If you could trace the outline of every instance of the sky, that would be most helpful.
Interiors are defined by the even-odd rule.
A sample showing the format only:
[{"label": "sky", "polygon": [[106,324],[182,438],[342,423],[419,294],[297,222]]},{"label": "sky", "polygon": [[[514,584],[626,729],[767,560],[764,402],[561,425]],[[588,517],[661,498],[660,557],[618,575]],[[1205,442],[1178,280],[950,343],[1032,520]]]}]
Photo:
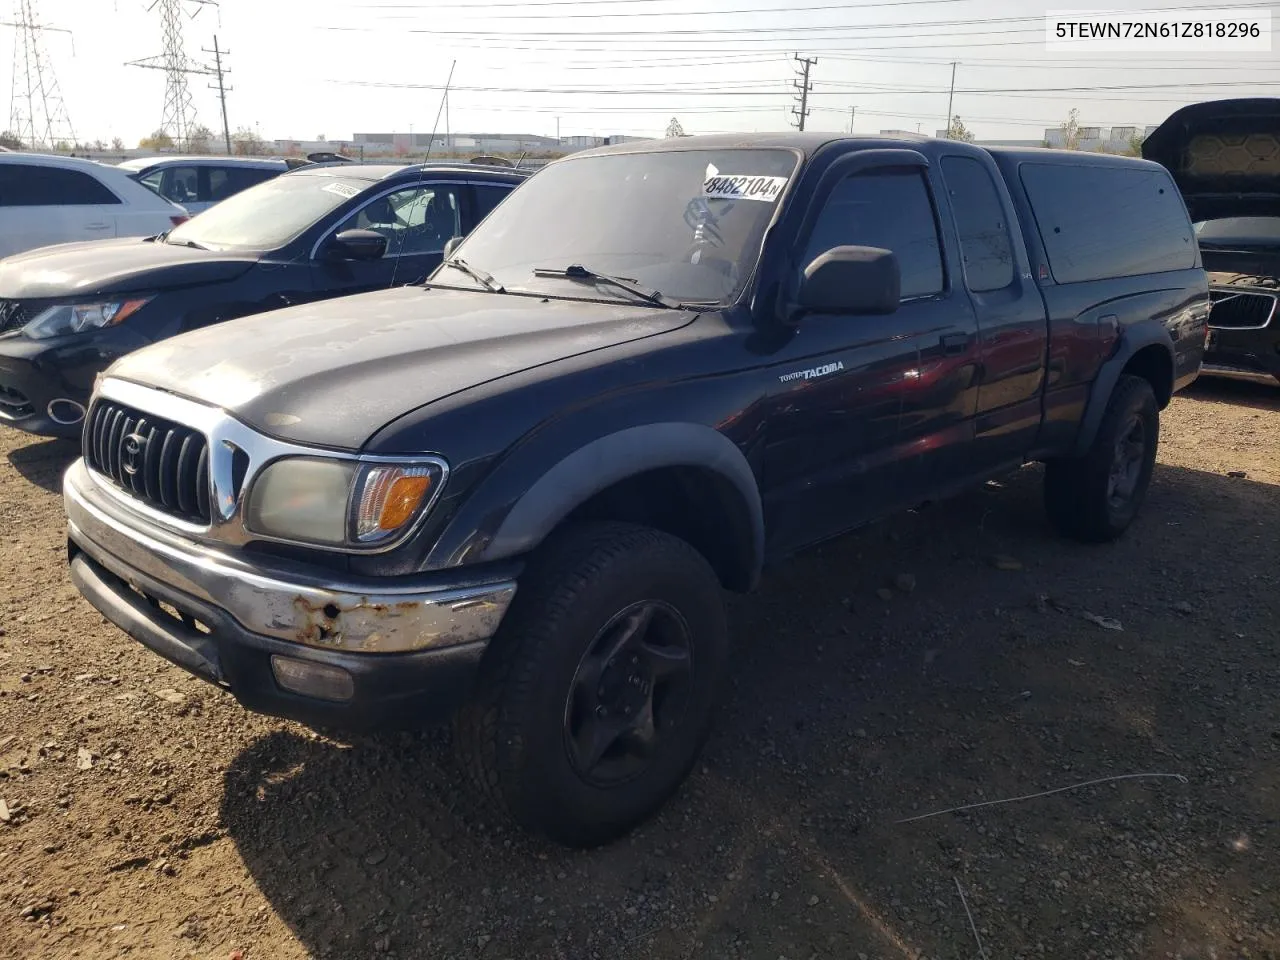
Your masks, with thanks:
[{"label": "sky", "polygon": [[[810,130],[849,131],[866,132],[901,129],[930,133],[944,128],[953,61],[957,61],[953,112],[981,139],[1038,139],[1076,107],[1083,125],[1155,125],[1185,103],[1239,96],[1280,96],[1280,41],[1269,54],[1048,54],[1042,15],[1071,7],[1014,0],[531,0],[224,0],[215,8],[186,0],[185,47],[192,60],[210,62],[214,34],[229,53],[229,126],[256,128],[265,139],[349,139],[354,132],[444,132],[440,92],[453,69],[447,124],[453,133],[661,136],[674,116],[688,134],[783,129],[793,125],[795,54],[813,58]],[[160,124],[164,99],[165,73],[124,65],[161,52],[161,17],[139,0],[33,0],[40,22],[72,31],[41,34],[76,136],[81,141],[119,137],[130,147]],[[199,122],[220,131],[217,97],[207,76],[188,78]],[[1107,8],[1121,10],[1260,6],[1255,1],[1129,0]],[[5,26],[0,48],[10,58],[16,31]],[[0,18],[5,18],[18,0],[0,0]],[[0,83],[9,83],[12,71],[0,69]]]}]

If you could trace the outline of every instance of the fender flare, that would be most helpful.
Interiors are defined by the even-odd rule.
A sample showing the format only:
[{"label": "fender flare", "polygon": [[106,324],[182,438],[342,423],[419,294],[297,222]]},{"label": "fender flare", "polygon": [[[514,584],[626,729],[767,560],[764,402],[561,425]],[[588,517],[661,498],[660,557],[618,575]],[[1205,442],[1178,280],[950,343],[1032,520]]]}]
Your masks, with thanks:
[{"label": "fender flare", "polygon": [[1168,355],[1171,371],[1175,364],[1173,343],[1167,329],[1160,325],[1136,325],[1127,327],[1115,353],[1103,363],[1092,385],[1085,413],[1073,452],[1077,458],[1086,454],[1098,432],[1111,395],[1120,376],[1131,359],[1141,350],[1154,345],[1162,346]]},{"label": "fender flare", "polygon": [[764,541],[763,507],[756,478],[744,455],[732,441],[711,427],[692,423],[666,422],[636,426],[603,436],[574,451],[546,471],[516,502],[499,525],[485,551],[486,559],[516,556],[534,549],[563,519],[592,496],[625,479],[647,471],[667,467],[697,467],[710,470],[733,486],[748,514],[752,554],[748,568],[750,584],[756,583],[763,565]]}]

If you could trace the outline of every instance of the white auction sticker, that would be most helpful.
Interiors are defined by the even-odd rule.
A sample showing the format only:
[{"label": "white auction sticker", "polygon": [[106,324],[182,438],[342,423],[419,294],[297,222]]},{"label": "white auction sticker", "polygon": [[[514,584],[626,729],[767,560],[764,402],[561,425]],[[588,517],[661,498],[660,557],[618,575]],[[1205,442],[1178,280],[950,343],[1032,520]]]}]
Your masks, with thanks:
[{"label": "white auction sticker", "polygon": [[1269,52],[1272,48],[1270,9],[1180,9],[1161,11],[1148,9],[1126,13],[1093,10],[1051,11],[1046,14],[1046,49],[1055,52],[1101,53],[1122,52]]},{"label": "white auction sticker", "polygon": [[325,185],[322,189],[348,199],[356,197],[360,193],[359,189],[349,184],[337,182],[333,182]]},{"label": "white auction sticker", "polygon": [[771,202],[778,198],[787,182],[787,177],[740,175],[711,175],[703,184],[703,195],[708,198],[723,199],[741,199]]}]

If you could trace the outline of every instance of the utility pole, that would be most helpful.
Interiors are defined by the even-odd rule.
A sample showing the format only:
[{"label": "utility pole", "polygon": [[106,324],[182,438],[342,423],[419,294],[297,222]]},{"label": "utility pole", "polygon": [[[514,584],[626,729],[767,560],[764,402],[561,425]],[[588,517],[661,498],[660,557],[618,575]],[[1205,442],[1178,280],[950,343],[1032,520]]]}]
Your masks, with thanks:
[{"label": "utility pole", "polygon": [[851,135],[854,130],[854,119],[856,111],[856,106],[850,106],[850,124],[849,131]]},{"label": "utility pole", "polygon": [[214,47],[212,51],[202,47],[202,52],[214,54],[215,60],[215,71],[217,79],[217,86],[210,84],[210,89],[216,89],[219,93],[224,131],[224,137],[227,155],[231,156],[232,150],[226,104],[226,97],[227,89],[224,84],[224,75],[230,73],[229,69],[223,70],[221,58],[223,54],[230,55],[230,50],[220,50],[216,34],[213,38]]},{"label": "utility pole", "polygon": [[560,123],[561,117],[557,115],[556,120],[556,132],[557,146],[559,146],[561,140],[560,127]]},{"label": "utility pole", "polygon": [[800,66],[798,73],[799,79],[793,83],[800,92],[798,99],[799,103],[798,108],[792,107],[792,113],[797,119],[797,127],[799,131],[804,131],[806,118],[809,112],[808,101],[808,96],[813,87],[810,78],[810,68],[817,63],[817,58],[802,58],[797,54],[793,58]]},{"label": "utility pole", "polygon": [[946,121],[946,138],[951,139],[952,117],[952,112],[955,84],[956,69],[958,62],[954,61],[951,64],[952,69]]}]

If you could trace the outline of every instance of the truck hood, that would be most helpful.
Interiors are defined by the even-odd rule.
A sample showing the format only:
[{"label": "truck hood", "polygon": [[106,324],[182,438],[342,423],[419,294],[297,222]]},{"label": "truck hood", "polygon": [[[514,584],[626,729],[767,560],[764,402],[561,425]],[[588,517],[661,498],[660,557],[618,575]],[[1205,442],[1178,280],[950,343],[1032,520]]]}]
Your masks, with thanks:
[{"label": "truck hood", "polygon": [[1214,101],[1192,105],[1176,111],[1142,143],[1142,156],[1169,168],[1195,222],[1227,217],[1280,216],[1280,98],[1255,98]]},{"label": "truck hood", "polygon": [[106,373],[221,407],[259,431],[288,441],[344,449],[359,449],[378,429],[401,415],[462,390],[539,365],[676,329],[690,323],[696,314],[681,310],[419,287],[405,287],[304,305],[247,317],[180,335],[122,357]]},{"label": "truck hood", "polygon": [[111,294],[151,291],[235,279],[259,260],[257,254],[230,254],[156,242],[135,237],[65,244],[33,250],[0,261],[0,299],[69,299]]}]

